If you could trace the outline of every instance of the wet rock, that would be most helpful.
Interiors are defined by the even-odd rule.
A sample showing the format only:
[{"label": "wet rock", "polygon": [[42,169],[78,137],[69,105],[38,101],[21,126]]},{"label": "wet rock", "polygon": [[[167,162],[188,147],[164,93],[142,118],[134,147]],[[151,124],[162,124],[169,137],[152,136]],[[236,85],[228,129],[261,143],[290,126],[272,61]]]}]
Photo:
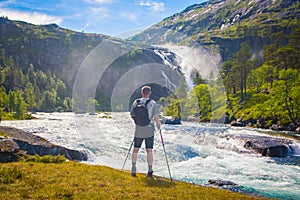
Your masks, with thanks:
[{"label": "wet rock", "polygon": [[3,163],[9,162],[13,162],[18,160],[18,156],[16,154],[19,150],[19,148],[17,144],[12,140],[10,139],[6,139],[0,138],[0,162]]},{"label": "wet rock", "polygon": [[242,193],[245,194],[253,196],[260,196],[258,192],[250,188],[245,188],[242,186],[235,183],[234,182],[220,179],[210,179],[208,182],[207,186],[212,187],[229,190],[229,191]]},{"label": "wet rock", "polygon": [[273,146],[263,149],[262,156],[273,157],[284,157],[288,156],[289,152],[289,147],[288,147],[284,145],[276,145],[278,146]]},{"label": "wet rock", "polygon": [[290,151],[291,151],[289,146],[293,143],[292,141],[287,139],[281,138],[276,138],[264,136],[257,136],[251,137],[243,136],[240,138],[245,140],[245,142],[244,147],[249,150],[253,150],[258,153],[259,153],[263,156],[272,157],[284,157],[288,156]]},{"label": "wet rock", "polygon": [[73,150],[53,144],[43,138],[21,130],[13,128],[1,126],[0,128],[0,132],[7,134],[7,138],[0,138],[1,157],[0,162],[7,162],[16,161],[17,155],[20,152],[25,152],[26,154],[33,155],[37,154],[41,156],[46,155],[51,155],[55,156],[60,155],[64,155],[67,159],[72,160],[76,160],[80,161],[87,160],[88,157],[86,152],[81,151]]},{"label": "wet rock", "polygon": [[227,135],[225,136],[227,140],[232,139],[239,140],[239,141],[244,143],[243,147],[247,149],[254,152],[259,153],[263,156],[272,157],[285,157],[290,155],[293,151],[292,147],[293,141],[289,139],[283,138],[275,137],[252,135]]},{"label": "wet rock", "polygon": [[212,179],[211,179],[207,182],[211,185],[212,185],[220,187],[226,185],[232,185],[230,186],[234,185],[238,185],[237,184],[231,181],[227,181],[219,179],[214,180]]}]

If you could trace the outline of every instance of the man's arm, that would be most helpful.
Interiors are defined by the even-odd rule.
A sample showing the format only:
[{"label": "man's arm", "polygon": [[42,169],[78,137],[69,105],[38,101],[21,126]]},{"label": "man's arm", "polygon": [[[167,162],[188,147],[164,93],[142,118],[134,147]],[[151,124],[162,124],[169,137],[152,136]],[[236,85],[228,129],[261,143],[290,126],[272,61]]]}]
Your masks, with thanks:
[{"label": "man's arm", "polygon": [[157,114],[155,115],[154,116],[154,120],[156,124],[156,126],[160,129],[161,124],[159,119],[159,115]]},{"label": "man's arm", "polygon": [[156,124],[157,128],[161,129],[160,128],[161,124],[160,121],[160,117],[159,104],[157,103],[155,103],[153,111],[153,118]]}]

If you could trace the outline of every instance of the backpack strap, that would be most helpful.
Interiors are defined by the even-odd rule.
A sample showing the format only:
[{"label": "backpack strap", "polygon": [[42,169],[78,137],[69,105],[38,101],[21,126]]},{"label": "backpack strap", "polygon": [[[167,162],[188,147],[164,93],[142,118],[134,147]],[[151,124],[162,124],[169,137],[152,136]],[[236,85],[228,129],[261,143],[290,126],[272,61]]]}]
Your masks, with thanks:
[{"label": "backpack strap", "polygon": [[146,107],[147,105],[151,100],[152,99],[148,99],[145,104]]}]

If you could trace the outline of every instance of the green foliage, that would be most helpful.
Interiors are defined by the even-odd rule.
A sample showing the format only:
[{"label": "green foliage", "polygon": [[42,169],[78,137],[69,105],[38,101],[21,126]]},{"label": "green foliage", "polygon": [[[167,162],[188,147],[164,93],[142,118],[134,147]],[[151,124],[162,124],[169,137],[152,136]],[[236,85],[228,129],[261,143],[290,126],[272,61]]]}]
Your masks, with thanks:
[{"label": "green foliage", "polygon": [[66,158],[64,156],[60,155],[56,156],[48,155],[41,156],[37,155],[32,156],[30,155],[25,155],[27,156],[22,156],[24,157],[20,160],[23,160],[25,162],[33,162],[50,163],[62,163],[66,161]]},{"label": "green foliage", "polygon": [[204,84],[200,84],[195,87],[193,91],[194,91],[195,96],[196,96],[199,107],[199,117],[201,121],[210,121],[211,113],[211,99],[209,91],[208,86]]},{"label": "green foliage", "polygon": [[[2,50],[1,59],[4,66],[0,68],[0,109],[4,117],[2,119],[23,119],[28,118],[28,111],[32,112],[37,111],[72,111],[72,100],[69,96],[65,83],[54,75],[48,70],[46,73],[40,70],[35,70],[33,65],[31,64],[27,70],[23,70],[18,69],[12,57],[6,58],[4,49]],[[12,113],[12,118],[7,113]],[[1,110],[5,110],[6,114]]]},{"label": "green foliage", "polygon": [[[261,64],[248,58],[246,48],[241,47],[240,51],[237,52],[234,57],[223,64],[221,73],[224,81],[227,94],[228,104],[227,112],[229,117],[240,118],[244,120],[256,120],[261,119],[266,122],[264,127],[268,127],[275,123],[282,125],[288,124],[292,122],[295,124],[300,124],[299,89],[300,82],[299,77],[299,72],[300,68],[299,61],[300,54],[298,42],[299,36],[299,28],[292,28],[291,34],[287,35],[282,32],[278,32],[272,35],[275,43],[265,46],[264,51],[264,62]],[[281,39],[289,40],[288,44]],[[244,68],[238,67],[239,66],[244,66]]]}]

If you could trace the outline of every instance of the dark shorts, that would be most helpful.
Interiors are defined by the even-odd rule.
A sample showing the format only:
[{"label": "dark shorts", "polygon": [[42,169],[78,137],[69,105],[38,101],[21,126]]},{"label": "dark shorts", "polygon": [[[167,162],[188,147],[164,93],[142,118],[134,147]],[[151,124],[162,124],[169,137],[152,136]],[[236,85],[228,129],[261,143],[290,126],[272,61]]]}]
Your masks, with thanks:
[{"label": "dark shorts", "polygon": [[141,148],[142,143],[145,139],[145,144],[146,148],[150,148],[153,149],[154,140],[154,136],[147,138],[139,138],[135,137],[134,140],[134,147],[137,148]]}]

